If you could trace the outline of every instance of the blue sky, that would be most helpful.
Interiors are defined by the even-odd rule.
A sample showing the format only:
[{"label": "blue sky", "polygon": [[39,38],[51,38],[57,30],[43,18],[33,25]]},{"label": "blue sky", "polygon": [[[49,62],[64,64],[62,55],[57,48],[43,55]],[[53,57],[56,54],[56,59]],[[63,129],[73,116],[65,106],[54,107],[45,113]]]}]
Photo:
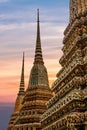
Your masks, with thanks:
[{"label": "blue sky", "polygon": [[[14,86],[15,82],[19,82],[20,75],[21,67],[20,68],[22,52],[25,51],[26,55],[26,68],[25,72],[27,76],[28,78],[29,77],[29,72],[32,66],[33,59],[34,55],[35,44],[36,36],[36,21],[37,15],[36,17],[38,7],[40,10],[41,32],[42,45],[43,53],[46,65],[51,76],[54,73],[56,76],[57,71],[61,68],[58,62],[59,59],[62,54],[61,49],[62,48],[63,32],[68,23],[69,7],[69,0],[62,0],[64,1],[58,0],[43,0],[45,1],[37,0],[0,0],[0,50],[0,62],[1,66],[0,70],[1,74],[0,73],[1,85],[1,94],[2,98],[1,102],[3,102],[3,98],[6,94],[2,95],[4,90],[9,91],[9,89],[12,89],[12,93],[16,93],[14,94],[15,96],[18,90],[18,88],[15,92],[14,89],[10,86]],[[52,70],[50,67],[54,65],[55,70]],[[18,80],[14,78],[18,76],[19,76]],[[14,80],[11,80],[12,76]],[[26,82],[29,80],[26,78]],[[15,72],[12,71],[15,70]],[[51,77],[49,78],[52,79]]]},{"label": "blue sky", "polygon": [[[43,55],[46,68],[47,67],[48,71],[49,79],[51,83],[56,79],[56,75],[58,71],[59,71],[61,67],[58,61],[62,55],[62,51],[61,51],[63,44],[62,45],[63,38],[63,34],[64,30],[68,24],[69,18],[69,0],[18,0],[0,0],[0,67],[0,85],[1,83],[0,90],[0,106],[5,108],[5,110],[1,109],[0,112],[6,112],[6,108],[7,108],[7,112],[6,117],[4,117],[4,113],[0,118],[6,118],[5,123],[0,126],[0,130],[6,130],[6,128],[9,118],[9,114],[12,110],[13,109],[12,104],[14,104],[19,87],[20,80],[21,68],[22,52],[25,51],[25,75],[26,89],[27,87],[29,78],[29,74],[33,63],[35,49],[36,37],[36,32],[37,10],[39,7],[40,13],[40,18],[41,36]],[[9,105],[7,105],[11,103],[11,110],[10,108],[8,113],[8,111]]]}]

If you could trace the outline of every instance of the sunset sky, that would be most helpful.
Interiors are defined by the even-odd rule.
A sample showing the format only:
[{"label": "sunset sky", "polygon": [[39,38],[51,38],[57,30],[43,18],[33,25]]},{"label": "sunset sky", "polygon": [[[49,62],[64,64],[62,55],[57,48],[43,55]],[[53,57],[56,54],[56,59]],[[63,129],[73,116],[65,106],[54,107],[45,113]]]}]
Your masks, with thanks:
[{"label": "sunset sky", "polygon": [[39,8],[40,12],[40,21],[41,39],[43,54],[45,65],[48,71],[50,85],[51,87],[52,82],[56,79],[56,75],[58,71],[59,71],[61,67],[59,63],[59,60],[62,54],[61,50],[63,45],[62,43],[63,37],[64,28],[65,29],[68,23],[69,13],[68,14],[69,4],[69,0],[0,0],[0,105],[4,105],[9,104],[15,101],[19,87],[20,83],[21,69],[22,60],[22,56],[23,50],[25,53],[25,87],[27,88],[29,77],[30,71],[32,67],[34,58],[35,51],[36,37],[36,30],[37,24],[36,26],[37,16],[37,8]]}]

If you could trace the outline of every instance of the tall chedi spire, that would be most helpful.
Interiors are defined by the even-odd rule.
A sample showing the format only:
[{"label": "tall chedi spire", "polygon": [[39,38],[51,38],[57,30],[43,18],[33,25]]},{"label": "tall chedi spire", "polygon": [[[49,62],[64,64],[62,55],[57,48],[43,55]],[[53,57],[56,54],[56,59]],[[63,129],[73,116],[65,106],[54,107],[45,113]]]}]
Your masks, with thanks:
[{"label": "tall chedi spire", "polygon": [[[39,13],[39,9],[37,9],[37,32],[36,41],[35,56],[34,61],[34,65],[31,71],[29,83],[29,88],[31,86],[42,85],[49,86],[48,75],[47,75],[47,71],[44,65],[42,53],[41,43],[40,32],[40,26]],[[46,74],[44,75],[45,72]],[[43,72],[44,70],[44,73]]]},{"label": "tall chedi spire", "polygon": [[40,27],[39,14],[39,8],[37,11],[37,32],[36,45],[35,55],[34,64],[40,63],[38,64],[43,64],[43,60],[42,53],[41,45],[40,32]]},{"label": "tall chedi spire", "polygon": [[23,52],[23,56],[22,67],[21,78],[20,83],[19,90],[16,100],[13,114],[11,116],[8,128],[8,130],[13,130],[14,126],[16,120],[19,115],[19,112],[22,106],[22,104],[25,92],[24,91],[24,54]]},{"label": "tall chedi spire", "polygon": [[50,91],[49,84],[47,70],[45,66],[44,65],[42,54],[41,44],[40,33],[40,29],[39,14],[39,10],[37,10],[37,33],[36,44],[35,55],[33,67],[32,67],[29,80],[29,84],[24,97],[23,101],[23,105],[20,111],[18,119],[16,120],[14,129],[18,129],[19,130],[19,129],[32,130],[40,130],[42,129],[41,125],[40,120],[41,115],[46,111],[46,104],[48,101],[52,96],[51,89]]},{"label": "tall chedi spire", "polygon": [[65,31],[64,30],[63,49],[62,47],[63,55],[59,61],[61,65],[61,69],[57,74],[57,78],[55,82],[53,83],[52,90],[55,94],[55,96],[48,102],[47,107],[48,105],[48,110],[43,114],[41,122],[43,127],[42,130],[87,130],[87,0],[70,0],[70,18],[69,23]]}]

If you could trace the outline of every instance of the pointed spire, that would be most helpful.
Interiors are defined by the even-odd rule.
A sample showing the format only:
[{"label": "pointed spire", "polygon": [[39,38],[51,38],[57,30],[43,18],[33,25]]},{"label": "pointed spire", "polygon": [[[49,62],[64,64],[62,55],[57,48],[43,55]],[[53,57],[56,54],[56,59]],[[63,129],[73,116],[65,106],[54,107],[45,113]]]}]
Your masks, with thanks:
[{"label": "pointed spire", "polygon": [[19,91],[18,95],[24,94],[24,51],[23,54],[22,67],[21,78]]},{"label": "pointed spire", "polygon": [[35,55],[34,64],[38,63],[43,64],[44,64],[43,59],[41,45],[40,32],[40,27],[39,14],[39,9],[37,9],[37,33],[36,46]]}]

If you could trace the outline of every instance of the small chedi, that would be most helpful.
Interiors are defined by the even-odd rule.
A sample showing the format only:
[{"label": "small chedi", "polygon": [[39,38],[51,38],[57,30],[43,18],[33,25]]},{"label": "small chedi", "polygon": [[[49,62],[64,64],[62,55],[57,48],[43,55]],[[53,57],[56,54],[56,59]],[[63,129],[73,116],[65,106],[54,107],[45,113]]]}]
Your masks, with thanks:
[{"label": "small chedi", "polygon": [[12,115],[11,116],[9,123],[8,129],[6,130],[13,130],[15,120],[16,120],[19,115],[19,112],[22,106],[23,99],[25,94],[25,90],[24,79],[24,54],[23,52],[23,56],[22,67],[21,78],[19,90],[15,104],[14,111]]},{"label": "small chedi", "polygon": [[64,45],[62,49],[63,53],[63,55],[60,59],[60,61],[59,61],[62,67],[60,71],[57,74],[57,80],[53,83],[52,90],[55,94],[55,96],[49,100],[49,101],[47,104],[47,110],[42,116],[41,122],[42,124],[42,130],[87,130],[87,0],[70,0],[70,17],[69,24],[64,32],[65,37],[64,35],[63,43]]},{"label": "small chedi", "polygon": [[[52,97],[52,93],[50,87],[49,89],[49,84],[47,70],[45,66],[44,67],[44,63],[43,59],[41,46],[40,31],[39,13],[39,11],[38,9],[37,16],[37,31],[36,46],[34,62],[34,64],[31,70],[30,76],[29,83],[27,90],[24,92],[24,72],[22,75],[22,82],[20,86],[20,89],[16,102],[15,107],[15,109],[12,115],[9,123],[8,130],[41,130],[42,128],[40,120],[41,115],[46,111],[46,104],[51,97]],[[23,67],[22,72],[24,68],[25,67]],[[22,85],[23,85],[22,88],[21,85]],[[21,97],[22,99],[22,100],[20,99]]]}]

